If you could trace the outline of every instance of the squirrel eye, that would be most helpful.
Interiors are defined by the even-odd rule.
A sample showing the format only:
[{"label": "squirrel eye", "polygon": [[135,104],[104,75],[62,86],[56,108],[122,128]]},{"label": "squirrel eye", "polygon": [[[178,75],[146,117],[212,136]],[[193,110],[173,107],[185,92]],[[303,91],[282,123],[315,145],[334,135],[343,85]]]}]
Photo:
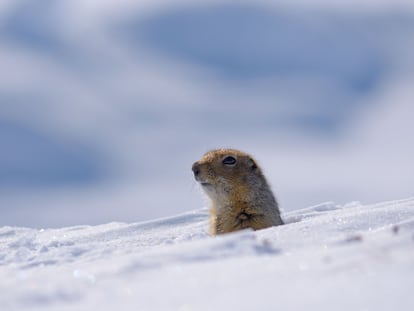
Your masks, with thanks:
[{"label": "squirrel eye", "polygon": [[222,162],[223,164],[231,166],[235,164],[236,163],[236,159],[232,156],[228,156],[224,158]]}]

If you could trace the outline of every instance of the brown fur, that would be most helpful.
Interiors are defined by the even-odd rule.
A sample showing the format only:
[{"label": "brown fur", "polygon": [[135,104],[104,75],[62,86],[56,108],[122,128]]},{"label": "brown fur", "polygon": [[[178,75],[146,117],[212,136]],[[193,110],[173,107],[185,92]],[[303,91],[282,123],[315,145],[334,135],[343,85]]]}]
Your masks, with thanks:
[{"label": "brown fur", "polygon": [[[232,149],[219,149],[208,152],[198,161],[194,163],[192,168],[196,179],[201,185],[203,189],[210,198],[212,202],[210,213],[210,229],[212,235],[231,232],[247,228],[251,228],[255,230],[283,224],[280,214],[277,202],[261,170],[254,159],[249,155],[243,152]],[[223,163],[223,160],[230,156],[234,158],[237,162],[228,164]]]}]

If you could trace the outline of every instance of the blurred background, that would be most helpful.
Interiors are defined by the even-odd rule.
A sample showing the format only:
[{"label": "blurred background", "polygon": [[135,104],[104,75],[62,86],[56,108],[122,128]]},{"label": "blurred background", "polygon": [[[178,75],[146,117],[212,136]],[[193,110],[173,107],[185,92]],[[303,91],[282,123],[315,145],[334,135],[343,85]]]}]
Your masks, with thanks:
[{"label": "blurred background", "polygon": [[54,227],[81,224],[96,224],[114,221],[133,222],[168,216],[208,206],[192,176],[190,165],[210,149],[221,147],[239,148],[253,154],[262,166],[284,212],[327,201],[371,203],[414,196],[414,162],[414,3],[410,1],[311,1],[192,1],[72,0],[2,0],[0,4],[0,226]]}]

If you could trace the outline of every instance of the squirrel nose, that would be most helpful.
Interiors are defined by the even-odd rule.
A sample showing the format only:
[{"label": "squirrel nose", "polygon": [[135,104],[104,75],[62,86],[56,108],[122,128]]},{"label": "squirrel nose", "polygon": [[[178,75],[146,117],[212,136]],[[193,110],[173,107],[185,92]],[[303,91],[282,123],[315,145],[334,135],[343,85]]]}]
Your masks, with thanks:
[{"label": "squirrel nose", "polygon": [[192,170],[195,176],[198,176],[200,172],[200,167],[198,162],[195,162],[192,166]]}]

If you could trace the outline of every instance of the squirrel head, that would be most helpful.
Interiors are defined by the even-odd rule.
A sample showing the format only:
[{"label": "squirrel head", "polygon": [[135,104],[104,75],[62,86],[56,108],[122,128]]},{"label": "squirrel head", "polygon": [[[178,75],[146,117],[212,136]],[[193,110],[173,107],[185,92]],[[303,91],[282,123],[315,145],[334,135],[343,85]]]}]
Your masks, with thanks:
[{"label": "squirrel head", "polygon": [[224,202],[229,200],[237,194],[248,195],[249,191],[256,188],[261,184],[264,178],[259,167],[254,159],[248,154],[238,150],[232,149],[216,149],[208,152],[198,161],[193,164],[192,168],[196,181],[199,182],[206,194],[214,201]]}]

